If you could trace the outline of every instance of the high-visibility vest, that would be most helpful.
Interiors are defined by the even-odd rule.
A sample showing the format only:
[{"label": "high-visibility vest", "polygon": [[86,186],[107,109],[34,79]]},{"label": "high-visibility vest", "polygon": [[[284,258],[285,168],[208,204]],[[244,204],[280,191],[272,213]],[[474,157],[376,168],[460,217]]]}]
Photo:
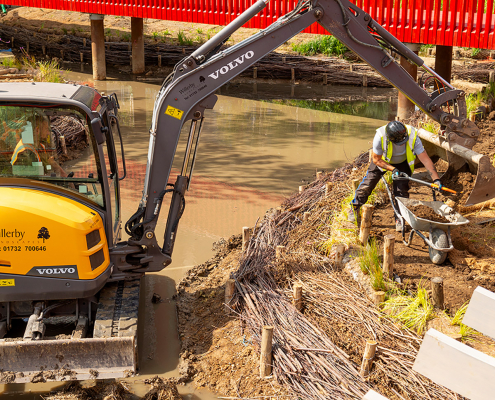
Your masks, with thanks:
[{"label": "high-visibility vest", "polygon": [[[414,171],[414,167],[416,156],[414,152],[415,143],[417,139],[418,134],[417,130],[413,126],[405,125],[407,130],[408,136],[408,140],[406,143],[406,158],[409,166],[411,170],[411,175]],[[386,125],[380,128],[376,131],[380,136],[381,141],[382,155],[382,159],[388,163],[389,163],[393,155],[393,145],[391,141],[387,140],[386,129]]]}]

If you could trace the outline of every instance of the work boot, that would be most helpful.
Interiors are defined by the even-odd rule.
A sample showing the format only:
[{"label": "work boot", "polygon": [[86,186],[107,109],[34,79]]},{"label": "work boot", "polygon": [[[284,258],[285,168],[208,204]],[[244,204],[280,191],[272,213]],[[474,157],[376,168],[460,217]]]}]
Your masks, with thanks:
[{"label": "work boot", "polygon": [[348,216],[348,221],[354,223],[358,226],[360,225],[361,219],[360,210],[360,206],[352,205],[352,203],[347,212]]}]

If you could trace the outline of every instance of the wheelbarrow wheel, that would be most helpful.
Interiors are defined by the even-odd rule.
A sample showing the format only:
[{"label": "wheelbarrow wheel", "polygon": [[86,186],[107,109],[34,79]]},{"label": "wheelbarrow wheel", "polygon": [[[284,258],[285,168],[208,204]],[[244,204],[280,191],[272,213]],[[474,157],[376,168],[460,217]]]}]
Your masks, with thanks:
[{"label": "wheelbarrow wheel", "polygon": [[[439,248],[449,248],[448,238],[445,232],[440,229],[436,228],[432,230],[431,236],[431,240],[434,245]],[[429,254],[431,261],[435,264],[441,264],[445,261],[447,256],[447,252],[436,250],[429,246]]]}]

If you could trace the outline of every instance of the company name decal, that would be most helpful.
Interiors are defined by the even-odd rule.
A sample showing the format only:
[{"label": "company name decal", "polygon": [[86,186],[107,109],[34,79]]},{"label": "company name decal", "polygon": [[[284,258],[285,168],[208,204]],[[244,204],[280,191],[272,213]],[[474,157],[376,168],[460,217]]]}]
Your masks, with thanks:
[{"label": "company name decal", "polygon": [[33,268],[29,271],[27,275],[34,276],[43,276],[55,278],[69,278],[78,279],[78,273],[76,265],[64,265],[60,266],[37,266]]},{"label": "company name decal", "polygon": [[250,59],[254,56],[254,52],[252,51],[248,51],[248,52],[237,58],[233,61],[224,66],[223,66],[219,69],[217,69],[214,73],[207,75],[213,79],[217,79],[219,77],[219,73],[223,75],[232,70],[236,68],[240,65],[244,63],[244,61]]},{"label": "company name decal", "polygon": [[17,231],[17,229],[11,230],[4,229],[0,229],[0,238],[9,238],[22,240],[25,234],[25,232],[21,231]]}]

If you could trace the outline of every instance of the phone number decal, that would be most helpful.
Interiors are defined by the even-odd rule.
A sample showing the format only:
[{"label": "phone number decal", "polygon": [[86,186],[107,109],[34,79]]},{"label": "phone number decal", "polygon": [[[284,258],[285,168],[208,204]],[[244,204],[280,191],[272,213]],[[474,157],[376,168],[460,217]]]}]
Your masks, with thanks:
[{"label": "phone number decal", "polygon": [[[4,247],[0,247],[0,250],[2,250],[5,252],[17,252],[22,250],[22,246],[2,246]],[[25,247],[25,251],[46,251],[46,246],[23,246]]]}]

